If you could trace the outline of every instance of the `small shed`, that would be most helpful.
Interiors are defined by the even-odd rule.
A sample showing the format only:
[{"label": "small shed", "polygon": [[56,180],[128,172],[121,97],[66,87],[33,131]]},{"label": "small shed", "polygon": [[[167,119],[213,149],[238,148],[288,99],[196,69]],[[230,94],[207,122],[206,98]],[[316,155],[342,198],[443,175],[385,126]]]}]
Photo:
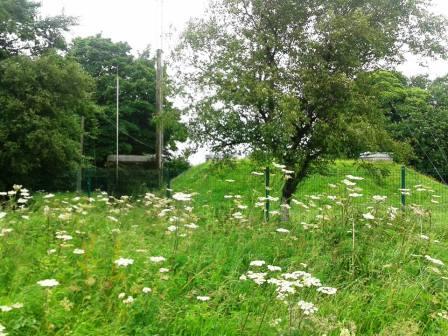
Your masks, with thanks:
[{"label": "small shed", "polygon": [[392,156],[390,153],[378,152],[367,152],[360,154],[360,159],[365,161],[378,162],[392,162],[393,160]]},{"label": "small shed", "polygon": [[[118,155],[118,162],[120,165],[124,165],[133,166],[131,165],[143,166],[152,168],[156,168],[157,165],[156,160],[156,155]],[[107,157],[107,161],[106,166],[110,167],[111,166],[115,165],[117,161],[117,156],[115,155],[110,155]]]}]

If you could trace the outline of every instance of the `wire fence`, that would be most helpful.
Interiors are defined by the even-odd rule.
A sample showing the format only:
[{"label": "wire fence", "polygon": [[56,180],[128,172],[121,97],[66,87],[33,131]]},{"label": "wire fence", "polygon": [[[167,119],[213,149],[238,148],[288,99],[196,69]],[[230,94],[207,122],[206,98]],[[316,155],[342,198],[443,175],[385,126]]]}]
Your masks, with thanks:
[{"label": "wire fence", "polygon": [[141,195],[148,191],[159,190],[167,186],[173,178],[185,170],[181,168],[165,168],[162,172],[162,186],[160,183],[159,170],[155,169],[140,167],[136,167],[120,166],[118,170],[118,175],[115,167],[111,168],[93,168],[83,169],[82,174],[82,182],[81,186],[82,192],[89,194],[97,190],[106,191],[110,194],[117,195]]},{"label": "wire fence", "polygon": [[[351,206],[358,207],[365,212],[371,207],[375,207],[380,204],[385,208],[390,207],[398,209],[404,208],[408,209],[418,207],[430,210],[440,218],[446,218],[445,209],[448,202],[448,186],[431,177],[434,171],[418,172],[410,167],[403,167],[393,164],[376,164],[362,165],[350,163],[337,163],[324,170],[313,172],[298,185],[290,203],[294,213],[298,213],[319,211],[327,206],[334,206],[335,202],[342,200],[349,202]],[[207,166],[196,170],[191,174],[186,174],[182,179],[174,181],[174,191],[199,193],[195,196],[195,207],[200,208],[213,204],[214,213],[230,214],[241,209],[243,214],[253,208],[256,213],[268,215],[273,218],[282,212],[282,189],[285,182],[285,173],[280,169],[271,166],[269,170],[261,169],[254,164],[241,162],[232,166],[227,166],[211,163]]]}]

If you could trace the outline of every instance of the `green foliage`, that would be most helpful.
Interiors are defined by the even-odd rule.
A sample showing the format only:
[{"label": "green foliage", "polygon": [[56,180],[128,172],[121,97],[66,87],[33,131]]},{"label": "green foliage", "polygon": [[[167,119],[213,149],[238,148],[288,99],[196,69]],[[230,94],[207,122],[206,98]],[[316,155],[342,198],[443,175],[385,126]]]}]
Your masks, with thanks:
[{"label": "green foliage", "polygon": [[33,188],[67,188],[74,182],[72,178],[74,171],[80,163],[81,159],[79,140],[80,136],[80,116],[85,116],[87,120],[96,120],[96,107],[92,102],[93,82],[89,75],[84,72],[77,63],[65,59],[54,53],[34,59],[22,56],[9,58],[0,62],[0,185],[7,187],[15,183],[24,184]]},{"label": "green foliage", "polygon": [[[94,201],[70,194],[59,194],[53,198],[35,193],[21,213],[2,208],[5,214],[0,221],[0,299],[2,310],[18,302],[24,307],[2,312],[0,322],[10,336],[157,335],[320,335],[336,336],[347,335],[445,335],[448,331],[446,298],[446,267],[433,264],[424,255],[448,262],[447,235],[443,217],[433,216],[437,212],[444,215],[445,203],[436,208],[425,201],[429,213],[418,215],[410,209],[391,218],[388,204],[373,202],[369,194],[380,191],[392,199],[397,190],[392,183],[381,186],[367,176],[356,185],[366,191],[359,203],[348,202],[341,179],[320,177],[320,184],[294,197],[308,206],[308,210],[297,204],[292,204],[293,221],[284,223],[275,218],[267,224],[262,221],[262,209],[255,207],[250,195],[252,189],[263,189],[263,182],[250,171],[262,168],[249,161],[240,161],[229,167],[205,165],[196,167],[177,179],[174,191],[184,191],[183,185],[200,192],[189,202],[162,199],[149,194],[141,198],[124,197],[119,200],[101,193],[93,194]],[[276,285],[270,283],[256,284],[250,280],[238,280],[249,271],[266,273],[266,279],[283,278],[280,274],[296,271],[307,272],[320,279],[324,285],[337,288],[336,294],[330,296],[316,291],[316,287],[297,287],[285,302],[277,299]],[[357,175],[362,172],[349,162],[341,162],[329,168]],[[298,300],[312,302],[319,308],[313,315],[305,315],[298,307]],[[419,175],[430,188],[447,191],[446,186]],[[60,284],[52,288],[42,288],[36,282],[55,278]],[[323,186],[331,181],[339,186],[330,192],[336,199],[332,202]],[[131,265],[120,267],[115,263],[120,257],[134,259]],[[253,260],[264,260],[266,264],[260,267],[250,266]],[[166,260],[154,264],[150,256],[164,256]],[[281,272],[268,271],[267,264],[283,268]],[[238,220],[231,215],[240,212],[245,220]],[[362,215],[370,212],[376,218],[367,220]],[[129,295],[135,299],[131,304],[123,302]],[[209,301],[199,301],[197,296],[209,296]],[[224,199],[226,193],[242,198]],[[167,231],[168,226],[177,226],[178,231]],[[196,223],[196,230],[183,225]],[[290,231],[285,233],[275,231],[281,227]],[[355,249],[351,230],[355,227]],[[427,190],[421,200],[432,196]],[[75,255],[75,249],[82,249],[84,253]],[[413,187],[412,197],[420,198]],[[142,292],[145,287],[153,289],[148,293]],[[316,225],[307,229],[303,223]],[[162,267],[170,270],[161,274]],[[279,196],[277,188],[272,195]],[[431,239],[422,239],[422,233]],[[390,164],[392,172],[397,166]]]},{"label": "green foliage", "polygon": [[[120,78],[120,154],[154,154],[156,138],[155,97],[156,78],[155,59],[148,48],[137,58],[131,55],[131,48],[127,43],[121,42],[116,43],[99,35],[91,37],[75,39],[68,54],[81,64],[85,70],[93,76],[96,82],[96,102],[104,111],[104,117],[100,121],[100,133],[98,137],[90,140],[86,147],[98,166],[103,166],[107,156],[115,152],[116,84],[117,71]],[[167,148],[176,149],[175,140],[185,140],[186,134],[184,128],[179,122],[179,112],[172,108],[172,104],[165,100],[164,111],[164,124],[166,128],[165,139]],[[169,95],[168,84],[164,94]]]},{"label": "green foliage", "polygon": [[39,4],[33,1],[27,0],[2,0],[0,3],[0,60],[10,56],[23,54],[40,55],[46,50],[53,48],[60,49],[65,49],[66,46],[63,34],[68,31],[69,27],[75,24],[74,18],[63,16],[40,18],[38,14]]},{"label": "green foliage", "polygon": [[446,168],[448,164],[448,141],[446,141],[446,135],[448,131],[448,94],[446,77],[437,79],[432,82],[426,79],[416,78],[409,80],[399,73],[384,71],[379,71],[371,73],[367,73],[359,80],[361,89],[371,95],[370,104],[377,110],[381,117],[386,115],[387,121],[383,127],[393,138],[401,143],[407,143],[413,150],[402,157],[404,161],[410,163],[418,169],[441,180],[447,181],[448,175]]},{"label": "green foliage", "polygon": [[[370,109],[354,107],[359,101],[355,87],[355,78],[367,68],[376,68],[384,64],[391,64],[399,60],[404,44],[413,52],[432,56],[445,54],[446,20],[429,13],[427,2],[410,0],[330,1],[311,0],[307,1],[272,1],[220,0],[213,3],[206,18],[191,22],[185,33],[183,42],[179,49],[179,59],[189,64],[181,69],[184,84],[188,86],[187,92],[193,97],[192,106],[197,116],[191,123],[194,137],[197,141],[208,142],[215,151],[234,150],[243,147],[253,152],[262,151],[281,162],[295,172],[285,185],[283,196],[288,201],[297,185],[317,162],[333,158],[341,149],[341,144],[348,133],[367,125],[371,126],[365,140],[381,141],[386,133]],[[375,144],[371,147],[390,147],[394,144],[388,138],[389,144],[384,145]]]}]

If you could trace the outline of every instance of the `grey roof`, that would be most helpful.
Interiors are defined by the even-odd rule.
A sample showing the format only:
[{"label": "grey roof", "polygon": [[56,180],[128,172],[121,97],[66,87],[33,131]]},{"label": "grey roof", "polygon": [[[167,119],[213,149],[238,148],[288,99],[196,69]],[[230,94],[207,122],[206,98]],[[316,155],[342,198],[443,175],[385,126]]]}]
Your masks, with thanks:
[{"label": "grey roof", "polygon": [[390,153],[378,152],[367,152],[359,154],[361,159],[382,160],[392,160],[392,156]]},{"label": "grey roof", "polygon": [[[118,162],[121,163],[150,163],[155,161],[156,156],[154,155],[118,155]],[[115,163],[117,159],[117,155],[109,155],[107,158],[107,162],[110,163]]]}]

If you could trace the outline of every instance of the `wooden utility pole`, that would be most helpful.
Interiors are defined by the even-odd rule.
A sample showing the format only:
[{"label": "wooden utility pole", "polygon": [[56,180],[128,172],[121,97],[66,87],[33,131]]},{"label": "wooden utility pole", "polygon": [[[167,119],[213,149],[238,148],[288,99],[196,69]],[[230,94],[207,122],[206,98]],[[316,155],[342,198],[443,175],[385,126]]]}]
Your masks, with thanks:
[{"label": "wooden utility pole", "polygon": [[77,174],[77,178],[76,189],[77,193],[81,193],[82,191],[82,176],[83,156],[84,136],[84,116],[82,116],[81,119],[81,125],[80,144],[81,161]]},{"label": "wooden utility pole", "polygon": [[157,61],[156,84],[156,113],[158,120],[156,130],[156,160],[158,172],[159,183],[159,187],[161,187],[163,183],[163,159],[164,137],[164,128],[162,120],[163,108],[163,73],[162,54],[162,50],[158,48],[157,53]]},{"label": "wooden utility pole", "polygon": [[119,82],[118,65],[117,67],[116,80],[116,183],[118,183],[119,171],[119,97],[120,93]]}]

